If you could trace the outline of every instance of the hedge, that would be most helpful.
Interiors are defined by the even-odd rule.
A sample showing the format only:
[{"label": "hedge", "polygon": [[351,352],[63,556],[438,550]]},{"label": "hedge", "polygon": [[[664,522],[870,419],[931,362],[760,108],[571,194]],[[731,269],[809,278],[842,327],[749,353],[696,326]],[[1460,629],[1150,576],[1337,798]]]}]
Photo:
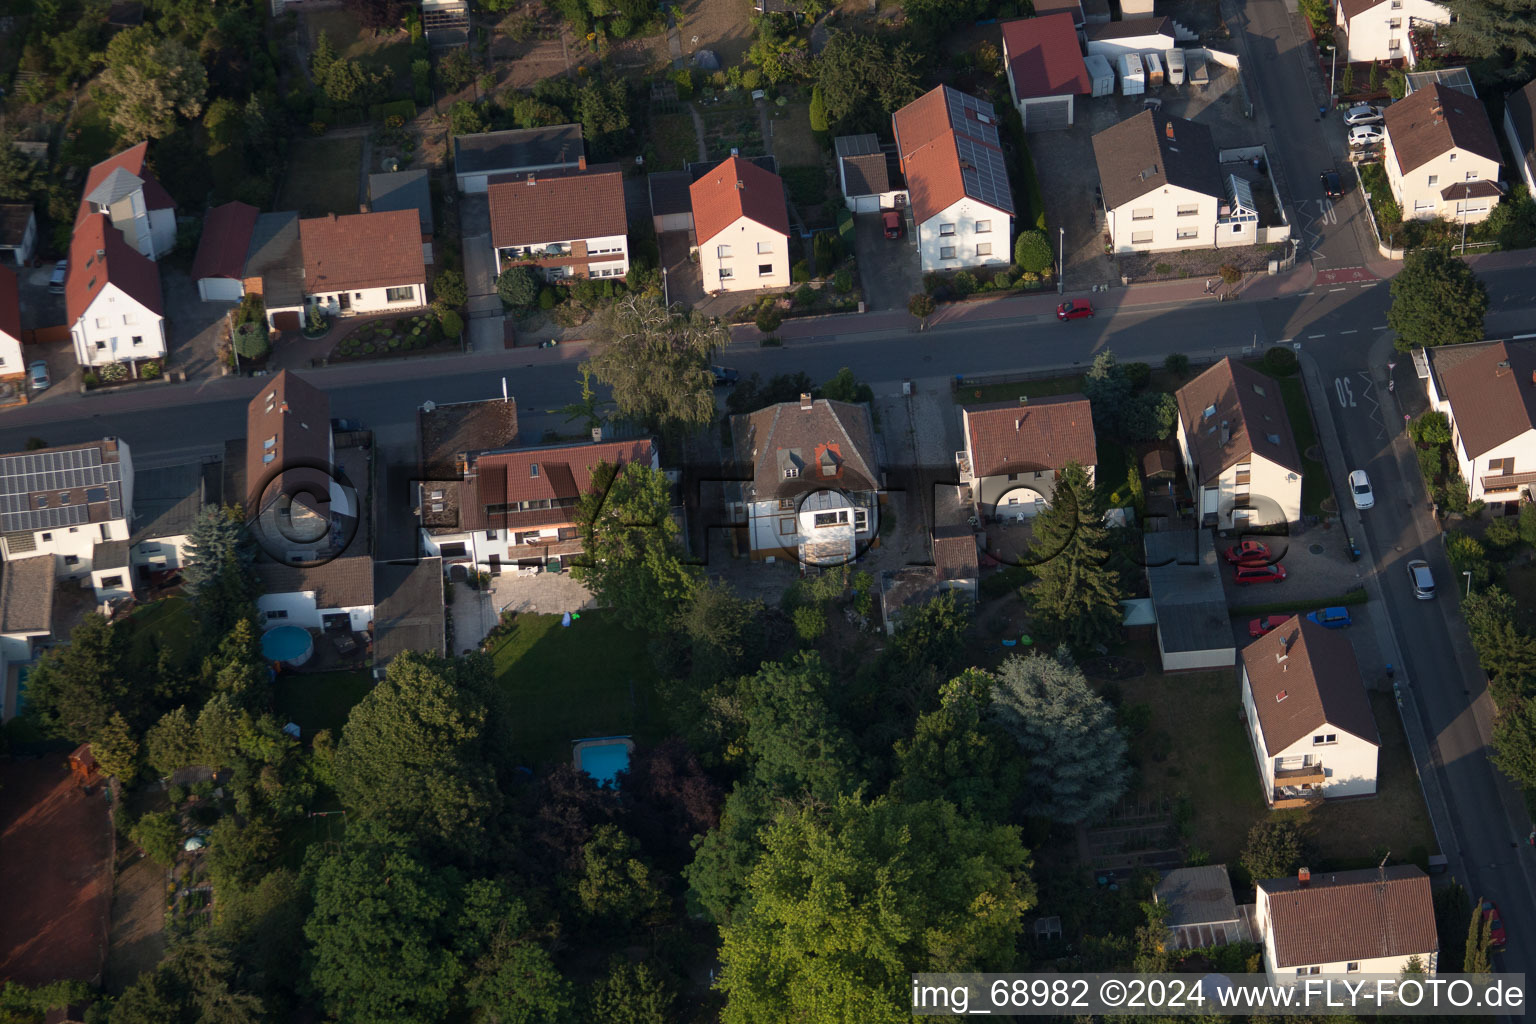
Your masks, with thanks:
[{"label": "hedge", "polygon": [[408,122],[417,115],[417,106],[413,100],[408,98],[371,105],[369,109],[369,115],[371,120],[382,122],[391,116],[398,116]]},{"label": "hedge", "polygon": [[1231,609],[1230,613],[1235,617],[1242,617],[1289,613],[1302,615],[1307,613],[1298,610],[1298,605],[1312,610],[1336,606],[1354,606],[1366,604],[1369,596],[1363,587],[1356,587],[1339,596],[1320,600],[1302,602],[1294,601],[1239,606]]}]

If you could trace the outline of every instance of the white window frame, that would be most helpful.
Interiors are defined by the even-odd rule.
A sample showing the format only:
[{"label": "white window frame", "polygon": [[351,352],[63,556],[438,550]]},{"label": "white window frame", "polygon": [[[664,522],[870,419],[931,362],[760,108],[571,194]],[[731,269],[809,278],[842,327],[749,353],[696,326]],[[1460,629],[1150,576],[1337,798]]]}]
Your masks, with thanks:
[{"label": "white window frame", "polygon": [[717,244],[717,259],[727,259],[732,257],[732,247],[728,244]]},{"label": "white window frame", "polygon": [[942,260],[952,260],[957,258],[957,251],[955,246],[945,246],[940,248],[939,258]]},{"label": "white window frame", "polygon": [[939,226],[939,233],[941,237],[953,236],[956,232],[956,225],[952,223],[941,223]]},{"label": "white window frame", "polygon": [[757,243],[757,254],[761,255],[773,253],[773,246],[771,241],[761,241]]},{"label": "white window frame", "polygon": [[989,218],[988,220],[979,220],[974,223],[973,231],[978,234],[985,233],[990,233],[991,229],[991,222]]}]

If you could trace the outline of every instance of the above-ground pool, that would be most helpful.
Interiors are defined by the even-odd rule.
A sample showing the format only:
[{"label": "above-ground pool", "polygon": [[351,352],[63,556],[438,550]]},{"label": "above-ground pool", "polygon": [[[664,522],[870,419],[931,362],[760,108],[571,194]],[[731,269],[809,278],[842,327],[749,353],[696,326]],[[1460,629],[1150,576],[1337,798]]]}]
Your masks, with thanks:
[{"label": "above-ground pool", "polygon": [[631,738],[623,736],[615,736],[578,740],[573,743],[574,767],[591,775],[599,786],[616,786],[617,774],[629,767],[630,754],[634,745]]},{"label": "above-ground pool", "polygon": [[263,656],[270,661],[275,661],[296,667],[305,663],[311,657],[313,650],[313,641],[307,630],[294,626],[279,626],[263,634],[261,641]]}]

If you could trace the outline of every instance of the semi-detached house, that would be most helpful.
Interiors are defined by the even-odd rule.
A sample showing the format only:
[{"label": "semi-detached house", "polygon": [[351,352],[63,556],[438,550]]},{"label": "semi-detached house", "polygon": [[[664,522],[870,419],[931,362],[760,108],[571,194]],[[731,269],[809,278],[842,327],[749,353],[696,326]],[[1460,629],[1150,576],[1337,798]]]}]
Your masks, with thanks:
[{"label": "semi-detached house", "polygon": [[160,276],[157,264],[130,246],[104,213],[95,213],[77,223],[72,238],[65,290],[65,302],[73,349],[81,366],[90,368],[138,360],[163,359],[167,353]]},{"label": "semi-detached house", "polygon": [[537,172],[494,178],[488,188],[493,256],[500,273],[520,264],[536,267],[549,282],[577,278],[623,278],[629,270],[627,242],[628,220],[621,167],[615,164],[588,167],[582,157],[578,169]]},{"label": "semi-detached house", "polygon": [[1192,121],[1164,115],[1159,111],[1146,110],[1093,136],[1093,144],[1112,247],[1117,252],[1176,250],[1216,246],[1224,194],[1217,154],[1209,127]]}]

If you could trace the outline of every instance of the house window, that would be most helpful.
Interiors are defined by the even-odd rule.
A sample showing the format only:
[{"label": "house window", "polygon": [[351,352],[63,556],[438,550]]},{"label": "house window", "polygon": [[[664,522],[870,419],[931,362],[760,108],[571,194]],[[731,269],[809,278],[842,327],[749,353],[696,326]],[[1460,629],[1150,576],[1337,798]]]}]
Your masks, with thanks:
[{"label": "house window", "polygon": [[1478,180],[1479,173],[1476,169],[1465,171],[1465,181],[1473,181]]},{"label": "house window", "polygon": [[1176,230],[1176,239],[1183,240],[1197,238],[1200,230],[1196,227],[1190,227],[1188,228],[1180,228]]},{"label": "house window", "polygon": [[[391,302],[402,302],[414,300],[414,286],[406,286],[402,287],[394,287],[386,288],[386,301]],[[356,297],[360,300],[363,296],[359,295]]]},{"label": "house window", "polygon": [[975,222],[974,229],[974,233],[989,233],[991,230],[991,224],[990,220],[979,220]]},{"label": "house window", "polygon": [[492,541],[497,539],[497,530],[486,530],[486,539]]},{"label": "house window", "polygon": [[722,267],[719,271],[719,278],[722,280],[733,278],[734,274],[733,269],[728,267]]},{"label": "house window", "polygon": [[41,535],[41,541],[46,543],[52,541],[52,534],[46,532]]},{"label": "house window", "polygon": [[860,508],[854,508],[854,525],[856,532],[866,532],[869,527],[867,510]]},{"label": "house window", "polygon": [[773,246],[771,242],[758,242],[756,250],[759,255],[766,254],[771,254],[773,251]]},{"label": "house window", "polygon": [[1251,474],[1251,464],[1241,464],[1235,467],[1235,485],[1241,487],[1246,487],[1250,484]]},{"label": "house window", "polygon": [[106,589],[114,589],[121,588],[123,584],[123,577],[119,575],[102,578],[101,586]]},{"label": "house window", "polygon": [[102,523],[100,526],[101,540],[108,541],[112,539],[111,534],[110,523]]},{"label": "house window", "polygon": [[1313,736],[1313,741],[1314,745],[1331,745],[1337,743],[1337,734],[1319,734]]},{"label": "house window", "polygon": [[1303,967],[1295,969],[1297,976],[1309,976],[1321,974],[1321,966],[1312,966],[1310,967]]},{"label": "house window", "polygon": [[1402,27],[1402,18],[1394,18],[1389,20],[1389,30],[1396,31],[1400,30]]},{"label": "house window", "polygon": [[794,499],[788,498],[778,500],[778,509],[781,511],[793,511],[795,507],[795,503]]},{"label": "house window", "polygon": [[800,476],[799,468],[795,466],[790,466],[785,468],[784,473],[784,479],[796,479]]},{"label": "house window", "polygon": [[1402,10],[1402,0],[1391,0],[1390,9],[1393,10]]},{"label": "house window", "polygon": [[524,531],[516,533],[514,543],[519,545],[534,544],[538,543],[540,539],[540,531],[535,530],[533,531]]},{"label": "house window", "polygon": [[105,317],[97,317],[95,321],[95,325],[98,329],[108,327],[108,319]]},{"label": "house window", "polygon": [[1155,212],[1153,208],[1138,208],[1132,210],[1132,221],[1152,220],[1155,216]]},{"label": "house window", "polygon": [[940,223],[940,236],[954,236],[956,225],[952,223]]},{"label": "house window", "polygon": [[792,517],[788,517],[779,519],[779,533],[782,535],[792,535],[796,533],[796,520]]},{"label": "house window", "polygon": [[1131,236],[1131,245],[1138,245],[1151,244],[1153,240],[1153,233],[1149,231],[1145,232],[1133,232]]},{"label": "house window", "polygon": [[978,256],[990,256],[992,253],[992,244],[989,242],[985,243],[979,243],[976,248],[976,252]]},{"label": "house window", "polygon": [[1457,160],[1458,154],[1453,151],[1449,156],[1449,162],[1454,162]]},{"label": "house window", "polygon": [[77,565],[79,561],[79,557],[75,555],[67,555],[63,557],[65,566],[72,566]]},{"label": "house window", "polygon": [[132,336],[132,346],[141,346],[143,342],[143,336]]},{"label": "house window", "polygon": [[1356,961],[1346,963],[1346,973],[1358,973],[1360,969],[1360,963]]},{"label": "house window", "polygon": [[1434,174],[1428,176],[1428,186],[1433,187],[1438,184],[1438,175],[1432,175]]},{"label": "house window", "polygon": [[1507,458],[1495,459],[1489,459],[1489,475],[1507,475],[1513,473],[1515,460],[1512,456]]},{"label": "house window", "polygon": [[1232,234],[1239,234],[1242,230],[1242,224],[1234,223],[1232,226]]},{"label": "house window", "polygon": [[269,610],[264,614],[268,620],[285,619],[289,616],[287,610],[277,609],[275,610]]},{"label": "house window", "polygon": [[727,244],[722,244],[717,246],[717,258],[722,259],[731,258],[732,254],[731,246]]},{"label": "house window", "polygon": [[760,276],[771,276],[773,272],[773,265],[771,264],[760,264],[758,269]]},{"label": "house window", "polygon": [[844,509],[830,512],[816,513],[813,518],[813,523],[816,528],[824,528],[848,523],[848,511]]},{"label": "house window", "polygon": [[1180,217],[1193,216],[1198,215],[1199,211],[1198,204],[1181,204],[1176,209],[1176,215]]},{"label": "house window", "polygon": [[106,349],[106,345],[104,341],[99,340],[95,341],[95,349],[99,351]]},{"label": "house window", "polygon": [[940,249],[940,258],[945,260],[956,259],[956,248],[952,246],[947,246]]},{"label": "house window", "polygon": [[128,325],[134,323],[134,316],[132,312],[130,312],[123,314],[123,324]]},{"label": "house window", "polygon": [[1421,211],[1434,210],[1436,203],[1432,200],[1415,199],[1415,212]]}]

